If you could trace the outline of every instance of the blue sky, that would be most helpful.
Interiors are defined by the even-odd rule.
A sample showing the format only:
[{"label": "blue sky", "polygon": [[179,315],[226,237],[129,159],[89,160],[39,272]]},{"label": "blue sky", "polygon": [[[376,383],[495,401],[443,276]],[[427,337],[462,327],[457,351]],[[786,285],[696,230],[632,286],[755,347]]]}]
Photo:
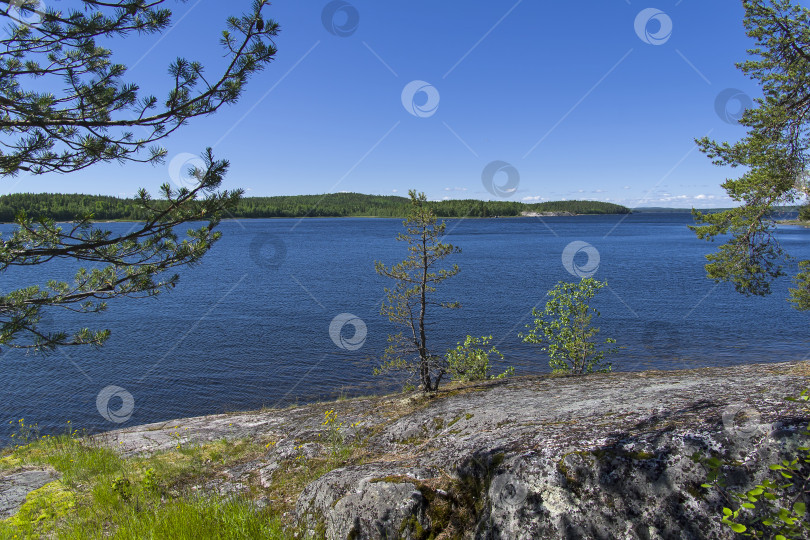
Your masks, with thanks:
[{"label": "blue sky", "polygon": [[[745,134],[733,118],[742,103],[758,95],[758,87],[735,68],[735,62],[744,60],[751,41],[743,34],[741,2],[598,0],[582,2],[376,2],[356,0],[340,3],[279,0],[265,12],[281,24],[276,61],[251,80],[241,101],[209,118],[196,118],[165,142],[169,152],[165,165],[110,164],[67,175],[22,176],[5,180],[5,193],[52,191],[131,195],[141,186],[153,191],[167,179],[181,184],[184,168],[207,146],[232,163],[225,187],[247,189],[247,196],[309,194],[343,191],[405,195],[410,187],[426,192],[430,199],[467,198],[531,201],[592,198],[634,206],[714,207],[731,205],[719,184],[740,171],[716,168],[696,148],[693,139],[705,135],[731,141]],[[164,36],[129,37],[117,44],[117,59],[129,65],[128,79],[163,99],[169,83],[166,66],[176,55],[203,61],[213,74],[222,61],[218,40],[226,17],[249,9],[248,0],[171,2],[175,26]],[[504,162],[498,174],[482,179],[483,170],[494,161]],[[350,15],[359,18],[356,27],[347,29]],[[405,87],[423,89],[410,96]]]}]

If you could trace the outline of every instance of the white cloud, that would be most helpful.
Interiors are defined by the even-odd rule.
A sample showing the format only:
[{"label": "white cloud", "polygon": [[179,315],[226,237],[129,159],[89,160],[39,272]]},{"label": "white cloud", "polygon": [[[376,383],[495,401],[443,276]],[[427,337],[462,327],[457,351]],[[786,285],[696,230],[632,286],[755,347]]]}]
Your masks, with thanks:
[{"label": "white cloud", "polygon": [[631,186],[625,186],[622,188],[626,190],[631,188],[629,187]]},{"label": "white cloud", "polygon": [[546,199],[540,196],[527,196],[525,197],[524,197],[520,200],[527,201],[539,201],[544,200]]},{"label": "white cloud", "polygon": [[710,207],[728,204],[730,207],[732,202],[728,196],[722,196],[707,194],[688,195],[684,194],[678,195],[664,194],[660,197],[640,200],[633,204],[640,206],[662,206],[684,208],[693,207]]}]

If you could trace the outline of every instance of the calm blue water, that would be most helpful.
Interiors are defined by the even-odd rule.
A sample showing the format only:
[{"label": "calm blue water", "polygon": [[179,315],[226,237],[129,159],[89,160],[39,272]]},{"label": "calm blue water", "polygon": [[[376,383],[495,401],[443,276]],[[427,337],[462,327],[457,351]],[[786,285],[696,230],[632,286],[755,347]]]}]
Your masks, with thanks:
[{"label": "calm blue water", "polygon": [[[112,336],[102,349],[71,348],[43,357],[5,350],[0,357],[4,375],[0,381],[0,437],[10,434],[9,420],[21,418],[38,423],[45,432],[61,429],[67,420],[92,431],[194,415],[277,405],[389,389],[392,382],[373,377],[371,371],[393,327],[378,314],[386,280],[373,272],[375,258],[390,264],[404,258],[404,243],[394,241],[402,220],[389,219],[232,220],[221,225],[224,236],[198,267],[183,269],[177,289],[150,300],[114,300],[106,313],[85,318],[87,326],[112,329]],[[432,343],[441,351],[468,335],[490,335],[518,374],[548,372],[547,362],[536,349],[521,343],[517,335],[531,319],[531,307],[544,304],[546,291],[560,280],[576,280],[562,265],[563,250],[573,241],[587,241],[601,257],[595,277],[609,281],[594,304],[600,309],[603,336],[615,337],[623,350],[613,360],[615,370],[669,369],[802,359],[808,354],[808,316],[791,309],[785,301],[789,279],[781,280],[768,298],[744,298],[725,284],[717,286],[704,278],[703,263],[712,245],[697,240],[686,227],[691,221],[689,214],[636,214],[628,216],[596,216],[448,221],[448,240],[464,250],[455,259],[462,273],[446,283],[444,298],[462,301],[463,309],[443,312],[432,320]],[[330,321],[342,312],[358,316],[368,328],[365,343],[357,350],[341,350],[329,336]],[[107,420],[97,411],[96,397],[108,384],[124,388],[134,398],[134,412],[120,425]],[[10,272],[3,276],[5,290],[37,278],[70,276],[70,266],[60,263],[62,267]],[[797,257],[810,258],[810,230],[783,226],[780,241]],[[75,325],[79,320],[53,315],[54,324]],[[133,224],[117,223],[109,228],[125,233]],[[580,266],[587,265],[587,255],[581,252],[573,261]],[[342,336],[351,341],[353,326],[346,326]],[[121,406],[120,398],[113,398],[112,409]]]}]

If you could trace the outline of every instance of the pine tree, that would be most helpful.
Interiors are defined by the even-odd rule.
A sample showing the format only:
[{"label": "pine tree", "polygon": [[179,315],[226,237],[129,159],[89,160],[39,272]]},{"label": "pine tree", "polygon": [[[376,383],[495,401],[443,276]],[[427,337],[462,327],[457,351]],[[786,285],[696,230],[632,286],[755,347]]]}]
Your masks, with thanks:
[{"label": "pine tree", "polygon": [[428,310],[436,307],[453,309],[461,307],[458,302],[440,302],[432,299],[437,285],[460,272],[457,264],[449,268],[438,268],[439,263],[451,254],[460,253],[460,248],[441,242],[446,226],[444,222],[439,222],[428,206],[425,194],[410,190],[411,207],[407,219],[403,222],[406,232],[398,235],[397,240],[408,243],[408,258],[389,268],[381,262],[375,262],[376,272],[397,281],[393,288],[385,288],[386,298],[380,312],[393,323],[405,327],[405,331],[389,337],[382,365],[376,372],[396,370],[418,376],[419,384],[424,392],[435,392],[447,369],[445,356],[434,354],[428,344]]},{"label": "pine tree", "polygon": [[[0,47],[0,172],[6,178],[20,174],[73,173],[99,164],[135,162],[162,163],[167,151],[156,144],[192,119],[238,101],[250,76],[267,66],[276,53],[272,38],[278,33],[278,24],[262,17],[267,0],[256,0],[247,14],[229,18],[221,39],[228,65],[216,76],[205,75],[202,63],[179,58],[168,66],[174,82],[161,102],[156,96],[140,96],[138,85],[125,80],[126,66],[112,62],[113,53],[108,44],[123,46],[122,40],[133,34],[160,34],[171,25],[171,10],[163,8],[164,0],[82,0],[80,7],[62,10],[52,1],[44,11],[39,0],[17,0],[0,3],[0,19],[8,32]],[[102,311],[111,298],[152,296],[175,285],[178,275],[165,276],[167,270],[197,262],[219,237],[215,229],[223,212],[237,203],[243,191],[218,191],[229,162],[215,159],[209,148],[202,155],[204,165],[191,171],[197,185],[176,190],[164,183],[156,200],[142,189],[136,200],[144,219],[132,232],[119,236],[93,223],[100,218],[91,212],[73,216],[68,225],[57,225],[53,219],[19,212],[14,233],[0,240],[0,272],[16,266],[56,265],[56,261],[75,260],[94,267],[78,270],[72,282],[53,280],[0,294],[0,346],[46,350],[65,345],[102,344],[110,332],[84,328],[71,331],[42,327],[45,310],[59,308],[86,313]],[[187,223],[201,221],[205,224],[188,230],[185,238],[178,237],[178,228]],[[44,89],[62,88],[61,94]]]},{"label": "pine tree", "polygon": [[[755,107],[745,112],[740,123],[747,128],[747,135],[736,143],[720,142],[704,138],[697,141],[701,150],[717,165],[746,168],[746,172],[736,179],[729,179],[722,185],[733,200],[742,204],[738,207],[715,213],[692,212],[700,224],[692,227],[699,238],[709,240],[728,233],[731,237],[714,253],[708,255],[707,276],[718,281],[730,281],[738,292],[748,295],[768,295],[773,280],[785,274],[784,264],[787,254],[779,244],[775,232],[774,207],[807,200],[810,193],[807,168],[810,115],[810,10],[788,0],[746,0],[744,24],[748,35],[756,41],[756,48],[749,50],[750,59],[737,65],[742,72],[761,84],[763,96],[757,99]],[[796,309],[810,310],[810,261],[801,261],[790,295]]]}]

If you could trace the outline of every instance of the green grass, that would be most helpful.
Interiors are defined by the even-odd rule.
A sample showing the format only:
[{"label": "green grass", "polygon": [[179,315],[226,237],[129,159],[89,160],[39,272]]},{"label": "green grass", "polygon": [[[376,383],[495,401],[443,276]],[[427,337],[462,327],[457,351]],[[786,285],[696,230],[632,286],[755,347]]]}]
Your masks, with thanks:
[{"label": "green grass", "polygon": [[[255,508],[249,500],[240,498],[226,499],[197,496],[189,499],[175,499],[163,504],[143,498],[138,504],[108,505],[105,512],[91,511],[92,519],[81,522],[69,520],[59,532],[57,537],[75,540],[106,537],[118,539],[164,538],[198,540],[204,538],[250,539],[257,538],[281,539],[287,537],[279,516],[269,516]],[[116,527],[108,537],[104,534],[104,523],[114,523]]]},{"label": "green grass", "polygon": [[239,478],[243,487],[238,494],[219,496],[209,484],[221,482],[231,468],[250,463],[257,464],[278,441],[265,438],[225,439],[197,444],[184,442],[179,429],[172,434],[177,442],[173,448],[148,455],[127,457],[98,441],[70,428],[64,435],[39,437],[37,427],[19,420],[13,446],[0,450],[0,473],[27,467],[51,467],[60,473],[60,478],[30,493],[16,515],[0,521],[0,538],[115,539],[165,538],[198,540],[203,538],[240,539],[319,538],[323,536],[323,522],[314,523],[315,533],[307,532],[306,524],[296,523],[293,512],[298,496],[308,484],[337,467],[363,462],[367,453],[358,436],[358,423],[345,425],[334,410],[327,410],[322,424],[324,429],[316,439],[321,450],[312,457],[306,457],[304,447],[308,441],[298,441],[297,454],[281,461],[269,485],[263,484],[256,473]]},{"label": "green grass", "polygon": [[0,521],[0,539],[46,537],[64,539],[112,538],[117,539],[164,538],[183,539],[221,538],[236,539],[269,538],[290,538],[293,532],[286,528],[280,512],[271,507],[260,509],[252,500],[252,491],[236,496],[223,497],[192,488],[214,478],[224,468],[258,457],[266,448],[254,441],[222,441],[176,448],[147,457],[125,457],[74,432],[58,436],[34,438],[34,432],[22,423],[16,446],[3,450],[0,459],[0,470],[14,470],[24,466],[50,466],[61,473],[61,478],[30,493],[20,510],[10,518]]}]

